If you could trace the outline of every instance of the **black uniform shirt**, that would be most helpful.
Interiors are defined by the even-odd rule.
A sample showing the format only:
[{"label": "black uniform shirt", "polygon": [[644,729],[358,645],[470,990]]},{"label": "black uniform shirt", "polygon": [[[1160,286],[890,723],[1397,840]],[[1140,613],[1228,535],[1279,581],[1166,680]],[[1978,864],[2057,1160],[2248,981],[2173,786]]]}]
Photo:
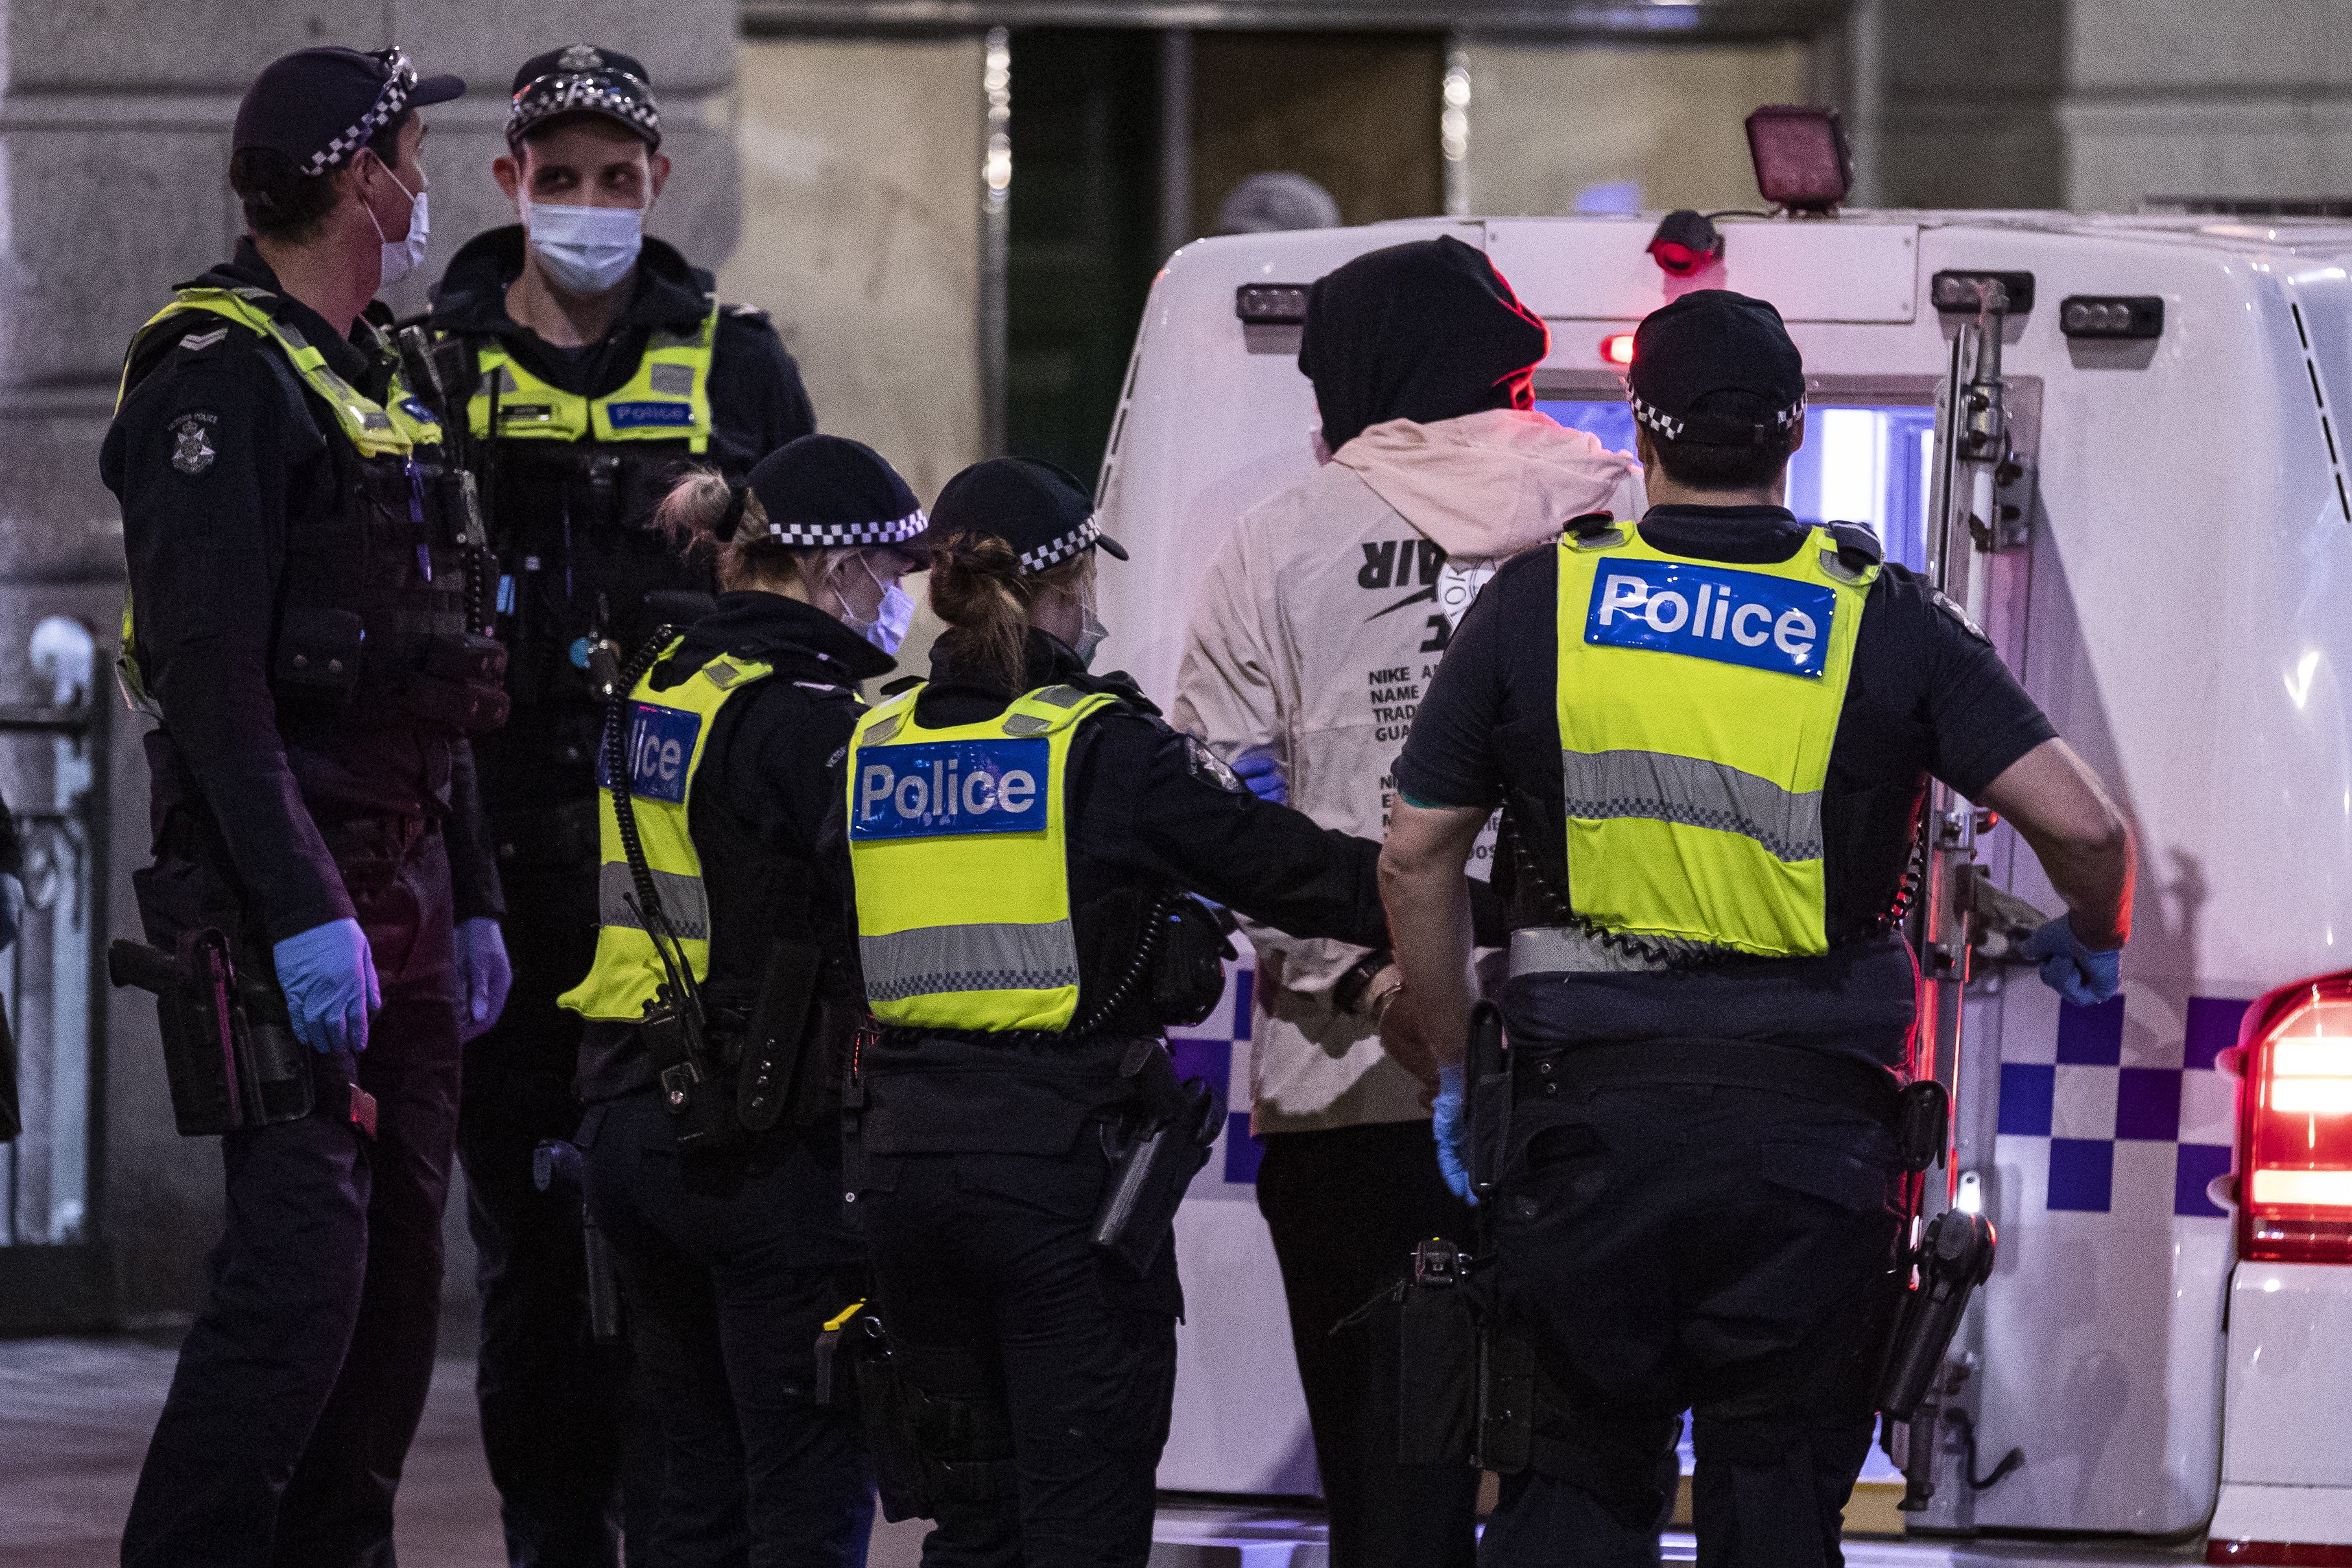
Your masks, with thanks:
[{"label": "black uniform shirt", "polygon": [[[599,342],[578,349],[556,349],[511,319],[506,308],[506,290],[521,275],[526,233],[519,224],[486,232],[459,249],[436,290],[430,321],[436,329],[472,337],[494,337],[530,374],[566,392],[593,399],[615,392],[635,374],[654,329],[691,331],[703,321],[714,285],[711,274],[690,266],[674,247],[648,236],[640,253],[635,291],[611,331]],[[763,310],[727,305],[719,315],[708,389],[714,424],[709,460],[737,481],[763,456],[815,427],[814,416],[796,366]]]},{"label": "black uniform shirt", "polygon": [[[1980,633],[1915,572],[1887,563],[1866,597],[1822,804],[1828,928],[1833,944],[1864,939],[1890,908],[1909,857],[1912,832],[1929,773],[1969,798],[2055,731]],[[1420,707],[1395,772],[1400,792],[1419,805],[1486,808],[1507,803],[1532,856],[1556,882],[1565,879],[1565,803],[1556,707],[1558,551],[1547,546],[1507,563],[1465,615]],[[1645,543],[1674,555],[1732,564],[1785,562],[1807,538],[1807,528],[1782,508],[1655,507],[1639,525]],[[1694,988],[1675,975],[1636,974],[1591,982],[1666,999]],[[1881,964],[1870,984],[1901,985],[1907,1016],[1910,976]],[[1669,1000],[1660,1002],[1669,1022],[1696,1023]],[[1739,964],[1745,982],[1761,980],[1759,965]],[[1666,1032],[1723,1034],[1726,1026],[1710,1026]]]},{"label": "black uniform shirt", "polygon": [[[501,912],[496,875],[478,826],[470,753],[465,742],[411,727],[313,725],[282,731],[268,678],[288,531],[334,505],[339,475],[333,413],[306,388],[309,420],[289,405],[275,344],[212,315],[188,315],[150,335],[101,452],[101,478],[121,502],[141,673],[163,709],[169,750],[149,749],[161,762],[154,784],[159,813],[193,790],[218,820],[238,874],[275,940],[352,913],[352,905],[314,822],[314,815],[452,815],[450,846],[458,919]],[[392,371],[362,322],[347,341],[281,287],[248,238],[229,261],[184,287],[259,288],[276,294],[276,313],[321,353],[330,367],[369,396],[381,399]]]},{"label": "black uniform shirt", "polygon": [[[704,748],[689,793],[688,823],[711,905],[711,957],[706,996],[715,1006],[747,1004],[770,943],[780,938],[831,954],[845,989],[856,971],[845,923],[845,889],[815,846],[835,807],[838,763],[860,713],[856,684],[888,673],[894,663],[842,622],[809,605],[765,591],[721,594],[715,613],[694,624],[670,660],[655,667],[650,682],[658,691],[680,683],[719,654],[772,664],[775,671],[724,703]],[[653,1079],[635,1025],[591,1023],[585,1029],[578,1082],[583,1100],[606,1100],[646,1086]]]},{"label": "black uniform shirt", "polygon": [[[1318,826],[1309,817],[1221,782],[1222,769],[1199,741],[1172,730],[1123,675],[1090,676],[1069,648],[1045,633],[1031,631],[1024,689],[1059,683],[1088,691],[1116,691],[1126,700],[1084,722],[1074,740],[1066,779],[1073,916],[1080,960],[1080,1016],[1126,971],[1140,936],[1140,918],[1154,895],[1170,885],[1192,890],[1295,936],[1332,938],[1374,948],[1387,945],[1386,925],[1377,884],[1378,843]],[[932,682],[917,700],[916,717],[927,729],[983,722],[1004,711],[1009,696],[974,679],[944,644],[933,651]]]}]

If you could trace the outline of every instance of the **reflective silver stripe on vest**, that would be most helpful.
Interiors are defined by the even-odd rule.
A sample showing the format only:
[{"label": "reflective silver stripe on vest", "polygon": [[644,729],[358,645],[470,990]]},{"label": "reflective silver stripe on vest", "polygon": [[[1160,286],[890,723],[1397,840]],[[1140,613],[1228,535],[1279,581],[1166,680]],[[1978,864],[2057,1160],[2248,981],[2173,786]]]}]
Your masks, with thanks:
[{"label": "reflective silver stripe on vest", "polygon": [[1528,927],[1511,932],[1508,968],[1510,977],[1550,973],[1598,973],[1664,971],[1670,966],[1664,962],[1607,942],[1578,927]]},{"label": "reflective silver stripe on vest", "polygon": [[[708,942],[709,921],[706,892],[699,878],[655,869],[650,873],[671,933],[682,941]],[[631,906],[636,900],[635,881],[626,862],[612,861],[602,865],[599,880],[599,918],[604,926],[642,930],[644,925]]]},{"label": "reflective silver stripe on vest", "polygon": [[1782,862],[1802,862],[1822,858],[1820,792],[1792,794],[1760,777],[1720,763],[1661,752],[1620,751],[1593,753],[1562,751],[1567,816],[1584,819],[1643,818],[1723,831],[1751,838]]},{"label": "reflective silver stripe on vest", "polygon": [[954,992],[1051,990],[1078,984],[1078,967],[1072,926],[1066,921],[1039,923],[982,923],[917,928],[897,933],[860,936],[860,952],[868,999],[877,1003],[902,1001],[915,996]]}]

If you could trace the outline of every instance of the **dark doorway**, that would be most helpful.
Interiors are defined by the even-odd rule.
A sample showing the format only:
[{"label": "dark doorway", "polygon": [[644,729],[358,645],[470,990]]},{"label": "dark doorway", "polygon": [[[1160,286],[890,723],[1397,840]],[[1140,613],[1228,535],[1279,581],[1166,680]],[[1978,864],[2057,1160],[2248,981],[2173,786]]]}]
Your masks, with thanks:
[{"label": "dark doorway", "polygon": [[1160,256],[1160,155],[1159,34],[1146,29],[1021,28],[1011,37],[1013,168],[1006,268],[1005,448],[1010,454],[1046,458],[1068,468],[1091,488],[1101,461],[1132,342]]},{"label": "dark doorway", "polygon": [[[1010,32],[1012,178],[1004,254],[1003,442],[1006,452],[1057,461],[1092,485],[1099,469],[1137,329],[1170,234],[1206,234],[1225,193],[1251,173],[1294,170],[1325,184],[1349,225],[1439,214],[1444,204],[1438,122],[1445,64],[1443,37],[1418,33],[1198,32],[1191,36],[1190,68],[1178,68],[1173,96],[1162,93],[1168,39],[1160,30],[1036,27]],[[1163,209],[1161,182],[1168,169],[1189,169],[1190,226]],[[1168,147],[1169,121],[1191,146]]]}]

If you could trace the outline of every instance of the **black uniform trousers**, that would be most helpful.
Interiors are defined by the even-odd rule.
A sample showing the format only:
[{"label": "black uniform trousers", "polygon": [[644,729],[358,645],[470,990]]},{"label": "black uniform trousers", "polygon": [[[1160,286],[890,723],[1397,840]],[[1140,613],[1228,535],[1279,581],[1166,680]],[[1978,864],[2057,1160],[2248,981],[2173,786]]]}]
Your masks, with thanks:
[{"label": "black uniform trousers", "polygon": [[1523,1062],[1506,1182],[1495,1220],[1505,1310],[1535,1340],[1541,1379],[1535,1468],[1507,1479],[1479,1554],[1488,1568],[1596,1568],[1657,1563],[1663,1453],[1674,1446],[1684,1409],[1693,1415],[1697,1560],[1710,1568],[1816,1568],[1841,1563],[1840,1517],[1872,1439],[1875,1376],[1899,1281],[1893,1270],[1904,1216],[1904,1182],[1889,1131],[1863,1113],[1757,1089],[1694,1085],[1559,1090]]},{"label": "black uniform trousers", "polygon": [[1444,1184],[1428,1121],[1267,1134],[1257,1183],[1258,1205],[1272,1231],[1328,1512],[1332,1568],[1468,1568],[1474,1559],[1478,1475],[1470,1469],[1399,1465],[1394,1421],[1381,1422],[1369,1396],[1372,1335],[1363,1329],[1333,1331],[1341,1321],[1410,1269],[1412,1251],[1421,1240],[1441,1236],[1466,1247],[1473,1242],[1470,1210]]},{"label": "black uniform trousers", "polygon": [[[614,1568],[620,1562],[622,1415],[630,1383],[626,1348],[594,1343],[589,1327],[583,1236],[576,1199],[535,1189],[531,1160],[538,1142],[572,1137],[581,1115],[572,1083],[582,1032],[580,1016],[558,1007],[555,999],[589,973],[595,944],[595,867],[510,864],[501,868],[511,920],[506,927],[514,983],[500,1020],[467,1047],[458,1147],[467,1175],[467,1224],[476,1249],[481,1322],[477,1385],[485,1453],[499,1502],[511,1568]],[[657,1480],[630,1489],[629,1543],[635,1557]]]},{"label": "black uniform trousers", "polygon": [[941,1500],[923,1550],[924,1568],[1141,1568],[1150,1554],[1157,1465],[1168,1435],[1174,1391],[1175,1325],[1182,1309],[1171,1240],[1141,1280],[1092,1250],[1088,1237],[1110,1171],[1096,1126],[1089,1123],[1066,1154],[936,1153],[868,1158],[856,1207],[871,1247],[882,1316],[903,1374],[927,1399],[969,1405],[983,1448],[992,1429],[1009,1438],[1011,1481],[992,1500]]},{"label": "black uniform trousers", "polygon": [[121,1543],[124,1568],[355,1568],[391,1564],[394,1493],[427,1394],[436,1342],[443,1267],[442,1225],[459,1088],[450,870],[442,837],[415,822],[342,826],[321,824],[373,951],[384,1005],[371,1020],[368,1049],[356,1058],[357,1082],[377,1100],[378,1131],[371,1140],[348,1124],[343,1099],[329,1092],[312,1117],[223,1137],[226,1227],[211,1258],[212,1289],[187,1337],[139,1480]]},{"label": "black uniform trousers", "polygon": [[814,1402],[814,1343],[825,1321],[861,1294],[865,1261],[856,1236],[844,1220],[837,1131],[775,1131],[734,1152],[681,1154],[657,1089],[591,1105],[581,1127],[594,1215],[612,1245],[645,1389],[660,1419],[664,1479],[647,1561],[656,1568],[750,1564],[751,1568],[857,1568],[864,1563],[873,1510],[872,1472],[851,1415]]}]

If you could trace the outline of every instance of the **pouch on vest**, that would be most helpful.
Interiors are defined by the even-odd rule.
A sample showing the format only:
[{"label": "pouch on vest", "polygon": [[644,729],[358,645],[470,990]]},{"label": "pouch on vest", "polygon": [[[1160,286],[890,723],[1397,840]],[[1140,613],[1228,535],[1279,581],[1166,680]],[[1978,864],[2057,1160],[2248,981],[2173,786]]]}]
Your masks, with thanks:
[{"label": "pouch on vest", "polygon": [[1366,1325],[1370,1338],[1368,1392],[1374,1427],[1394,1416],[1399,1463],[1468,1467],[1509,1474],[1528,1468],[1537,1381],[1532,1343],[1505,1328],[1491,1274],[1477,1277],[1489,1260],[1474,1258],[1450,1241],[1434,1237],[1416,1247],[1411,1273],[1342,1321],[1340,1328]]},{"label": "pouch on vest", "polygon": [[359,614],[343,609],[306,606],[289,608],[284,616],[272,668],[273,682],[336,692],[346,700],[354,692],[361,679],[364,642],[364,625]]}]

